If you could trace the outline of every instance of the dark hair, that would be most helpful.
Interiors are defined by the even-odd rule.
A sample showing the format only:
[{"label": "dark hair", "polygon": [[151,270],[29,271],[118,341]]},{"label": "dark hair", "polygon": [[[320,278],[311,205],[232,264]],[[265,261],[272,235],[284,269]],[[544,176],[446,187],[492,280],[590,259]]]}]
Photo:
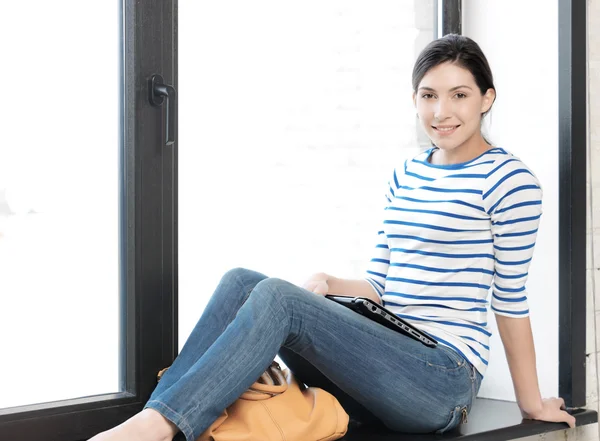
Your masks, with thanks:
[{"label": "dark hair", "polygon": [[[495,89],[493,81],[493,76],[487,60],[483,52],[477,43],[471,39],[465,36],[454,34],[450,34],[429,43],[418,56],[413,69],[412,80],[413,92],[417,92],[419,85],[423,78],[429,70],[441,64],[448,62],[453,63],[471,72],[482,95],[486,93],[488,89]],[[482,120],[490,112],[492,105],[487,112],[482,114]]]}]

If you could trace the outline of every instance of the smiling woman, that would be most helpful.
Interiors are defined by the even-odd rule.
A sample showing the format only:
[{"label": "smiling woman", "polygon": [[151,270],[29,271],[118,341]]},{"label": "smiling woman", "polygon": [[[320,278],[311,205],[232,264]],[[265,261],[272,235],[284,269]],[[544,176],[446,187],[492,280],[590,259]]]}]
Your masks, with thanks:
[{"label": "smiling woman", "polygon": [[506,353],[519,406],[526,418],[575,424],[575,418],[563,411],[563,399],[542,400],[538,382],[534,348],[527,301],[526,284],[542,211],[542,191],[540,181],[523,162],[506,150],[492,146],[483,137],[481,130],[483,117],[489,112],[496,96],[490,67],[480,47],[468,37],[450,34],[429,44],[420,54],[413,69],[413,98],[420,120],[434,147],[397,167],[389,184],[385,219],[379,232],[376,250],[367,273],[367,279],[381,296],[383,305],[435,337],[439,341],[464,356],[482,376],[486,373],[490,353],[487,303],[488,291],[492,289],[491,310],[495,315]]},{"label": "smiling woman", "polygon": [[433,145],[438,147],[430,158],[432,163],[448,164],[459,163],[474,157],[491,148],[491,143],[486,140],[481,130],[484,117],[489,113],[496,97],[491,69],[479,46],[474,41],[462,36],[449,34],[426,49],[428,56],[420,58],[415,65],[413,72],[413,101],[417,109],[417,113],[425,131],[431,139]]}]

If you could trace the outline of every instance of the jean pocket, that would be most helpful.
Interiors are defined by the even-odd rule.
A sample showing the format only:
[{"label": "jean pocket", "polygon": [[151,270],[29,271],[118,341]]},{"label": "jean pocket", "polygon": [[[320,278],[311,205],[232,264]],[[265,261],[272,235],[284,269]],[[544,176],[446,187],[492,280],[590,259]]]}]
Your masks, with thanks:
[{"label": "jean pocket", "polygon": [[437,368],[447,372],[458,371],[465,366],[466,360],[462,356],[452,349],[442,345],[438,345],[438,347],[432,350],[439,351],[436,355],[442,355],[442,357],[436,356],[430,358],[427,362],[429,366]]},{"label": "jean pocket", "polygon": [[454,429],[460,424],[463,419],[466,412],[466,407],[457,406],[450,412],[449,420],[446,425],[442,428],[436,431],[436,434],[442,434],[446,432]]}]

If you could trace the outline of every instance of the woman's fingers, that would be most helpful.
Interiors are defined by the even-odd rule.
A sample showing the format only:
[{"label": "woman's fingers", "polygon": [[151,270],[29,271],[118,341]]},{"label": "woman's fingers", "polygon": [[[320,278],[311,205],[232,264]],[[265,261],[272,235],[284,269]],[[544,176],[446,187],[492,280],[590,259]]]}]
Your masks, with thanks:
[{"label": "woman's fingers", "polygon": [[566,411],[566,406],[563,398],[558,398],[543,399],[543,408],[540,413],[534,416],[529,416],[529,418],[550,422],[563,422],[568,424],[570,428],[574,428],[576,425],[576,418]]},{"label": "woman's fingers", "polygon": [[560,398],[553,398],[551,399],[553,406],[556,409],[554,413],[553,418],[555,416],[554,420],[558,422],[564,422],[568,424],[570,428],[574,428],[576,424],[576,419],[574,417],[564,410],[567,407],[563,398],[559,397]]},{"label": "woman's fingers", "polygon": [[572,428],[574,428],[576,424],[576,419],[565,410],[566,409],[566,405],[564,399],[559,397],[555,400],[558,405],[561,417],[562,417],[562,421],[566,423]]},{"label": "woman's fingers", "polygon": [[323,295],[327,294],[328,288],[327,282],[321,281],[317,283],[313,290],[314,293]]},{"label": "woman's fingers", "polygon": [[301,287],[305,289],[314,293],[323,295],[327,294],[329,287],[327,281],[329,276],[324,273],[316,273],[311,276]]},{"label": "woman's fingers", "polygon": [[307,281],[303,286],[303,288],[314,293],[323,295],[327,294],[328,288],[328,284],[324,281]]},{"label": "woman's fingers", "polygon": [[575,417],[574,417],[565,411],[560,411],[561,413],[562,421],[566,423],[571,427],[569,428],[574,428],[576,425],[576,421]]}]

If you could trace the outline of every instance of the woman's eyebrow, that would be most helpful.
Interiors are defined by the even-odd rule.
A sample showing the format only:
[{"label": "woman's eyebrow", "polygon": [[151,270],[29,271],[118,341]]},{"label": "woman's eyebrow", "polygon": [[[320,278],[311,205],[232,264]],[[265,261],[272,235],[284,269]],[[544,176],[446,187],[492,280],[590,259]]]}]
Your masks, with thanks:
[{"label": "woman's eyebrow", "polygon": [[[449,89],[449,92],[462,88],[467,88],[471,90],[473,89],[468,86],[464,85],[459,85],[461,86],[452,87],[454,88]],[[420,87],[419,90],[425,90],[429,91],[436,92],[436,90],[432,88],[428,87]]]}]

